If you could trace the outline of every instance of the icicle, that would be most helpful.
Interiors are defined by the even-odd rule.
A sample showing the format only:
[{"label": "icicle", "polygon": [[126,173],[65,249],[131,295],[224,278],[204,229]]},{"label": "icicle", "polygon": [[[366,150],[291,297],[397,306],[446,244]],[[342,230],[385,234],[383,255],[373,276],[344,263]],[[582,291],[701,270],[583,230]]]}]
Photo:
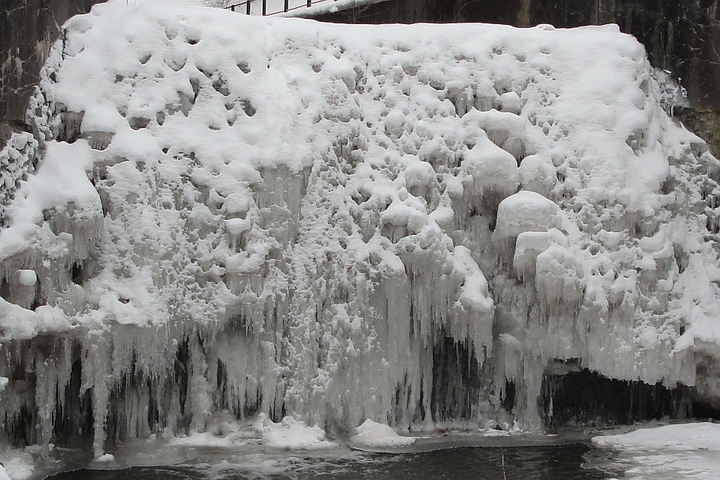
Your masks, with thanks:
[{"label": "icicle", "polygon": [[42,456],[46,458],[49,453],[49,445],[51,441],[54,423],[55,408],[58,400],[56,394],[58,390],[58,379],[57,370],[54,366],[52,360],[42,356],[36,360],[35,368],[37,379],[35,394],[35,399],[38,410],[38,416],[39,442],[42,447]]},{"label": "icicle", "polygon": [[207,366],[204,355],[198,342],[192,342],[192,346],[190,362],[190,380],[188,386],[188,394],[192,418],[190,427],[192,432],[200,432],[204,431],[208,420],[212,412],[212,402],[210,396],[210,387],[206,377],[207,373]]},{"label": "icicle", "polygon": [[83,390],[92,388],[93,424],[93,435],[92,450],[94,458],[99,458],[105,453],[104,448],[107,435],[108,404],[113,372],[110,361],[110,348],[104,336],[91,336],[83,347]]}]

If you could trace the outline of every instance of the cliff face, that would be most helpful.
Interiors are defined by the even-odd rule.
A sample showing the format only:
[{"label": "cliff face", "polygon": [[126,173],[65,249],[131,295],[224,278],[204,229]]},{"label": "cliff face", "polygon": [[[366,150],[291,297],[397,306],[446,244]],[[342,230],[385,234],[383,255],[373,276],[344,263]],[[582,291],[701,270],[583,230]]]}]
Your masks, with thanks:
[{"label": "cliff face", "polygon": [[377,4],[318,16],[317,20],[334,22],[371,23],[457,22],[484,22],[508,24],[522,27],[545,23],[560,27],[572,27],[590,24],[617,23],[623,32],[632,34],[644,45],[654,66],[669,70],[679,77],[687,91],[692,110],[680,112],[681,119],[709,142],[714,152],[720,151],[720,139],[717,134],[718,114],[720,110],[720,12],[717,0],[509,0],[503,3],[490,0],[393,0]]},{"label": "cliff face", "polygon": [[51,45],[58,37],[61,26],[67,18],[78,13],[86,13],[96,0],[3,0],[0,9],[0,119],[23,120],[28,99],[38,79],[38,74],[45,61]]}]

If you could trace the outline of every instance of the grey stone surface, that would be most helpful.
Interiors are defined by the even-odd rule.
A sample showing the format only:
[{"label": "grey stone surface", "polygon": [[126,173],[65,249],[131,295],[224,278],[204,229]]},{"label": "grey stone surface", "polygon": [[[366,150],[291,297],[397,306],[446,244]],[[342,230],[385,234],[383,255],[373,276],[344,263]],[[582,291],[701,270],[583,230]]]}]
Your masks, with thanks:
[{"label": "grey stone surface", "polygon": [[58,37],[63,22],[74,14],[87,12],[96,0],[0,0],[0,119],[23,120],[28,99],[37,80],[39,71],[45,60],[51,46]]}]

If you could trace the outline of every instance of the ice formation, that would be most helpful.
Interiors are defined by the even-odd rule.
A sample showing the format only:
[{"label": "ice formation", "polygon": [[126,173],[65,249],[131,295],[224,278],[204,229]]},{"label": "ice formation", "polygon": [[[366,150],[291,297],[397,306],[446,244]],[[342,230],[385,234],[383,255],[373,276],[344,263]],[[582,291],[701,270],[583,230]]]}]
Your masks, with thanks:
[{"label": "ice formation", "polygon": [[404,437],[399,435],[389,426],[368,419],[355,429],[355,433],[349,440],[354,444],[364,447],[375,448],[390,447],[407,446],[413,444],[417,438],[411,437]]},{"label": "ice formation", "polygon": [[43,152],[38,169],[23,182],[6,210],[8,226],[0,233],[2,272],[0,375],[9,380],[0,397],[0,412],[7,441],[43,445],[77,436],[92,436],[95,458],[101,457],[108,442],[165,434],[169,436],[208,432],[219,414],[241,419],[264,415],[276,422],[288,416],[343,439],[368,419],[400,430],[432,428],[436,423],[483,426],[489,421],[533,430],[542,427],[537,404],[545,374],[582,367],[614,379],[694,386],[708,402],[720,399],[717,365],[720,342],[717,252],[718,164],[699,139],[674,122],[660,107],[660,90],[640,44],[611,26],[562,30],[481,25],[344,26],[289,19],[258,19],[210,9],[125,8],[104,4],[68,22],[45,67],[29,112]]},{"label": "ice formation", "polygon": [[717,478],[720,465],[717,454],[720,447],[720,425],[711,423],[689,423],[678,425],[667,425],[641,429],[629,433],[600,436],[592,439],[593,443],[601,447],[617,450],[621,452],[613,457],[613,463],[625,466],[624,478],[636,479],[657,478],[692,478],[700,480],[711,480]]},{"label": "ice formation", "polygon": [[31,133],[16,130],[8,125],[0,124],[0,225],[4,225],[5,217],[5,208],[12,200],[15,192],[28,173],[33,171],[35,166],[38,143]]}]

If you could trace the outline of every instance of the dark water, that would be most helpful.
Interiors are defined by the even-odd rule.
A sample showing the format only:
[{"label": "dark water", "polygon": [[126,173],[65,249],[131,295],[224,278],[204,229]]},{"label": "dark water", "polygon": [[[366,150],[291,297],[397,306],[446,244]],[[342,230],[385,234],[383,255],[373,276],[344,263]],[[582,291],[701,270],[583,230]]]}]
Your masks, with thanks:
[{"label": "dark water", "polygon": [[421,479],[554,480],[598,480],[608,478],[603,472],[585,465],[590,448],[583,445],[566,445],[549,447],[475,448],[460,448],[415,454],[354,454],[339,458],[329,459],[290,457],[281,460],[265,461],[253,466],[232,464],[225,461],[215,465],[199,465],[184,467],[137,467],[121,470],[80,470],[49,477],[54,480],[203,480],[214,479],[229,480],[252,479],[371,479],[376,480]]}]

